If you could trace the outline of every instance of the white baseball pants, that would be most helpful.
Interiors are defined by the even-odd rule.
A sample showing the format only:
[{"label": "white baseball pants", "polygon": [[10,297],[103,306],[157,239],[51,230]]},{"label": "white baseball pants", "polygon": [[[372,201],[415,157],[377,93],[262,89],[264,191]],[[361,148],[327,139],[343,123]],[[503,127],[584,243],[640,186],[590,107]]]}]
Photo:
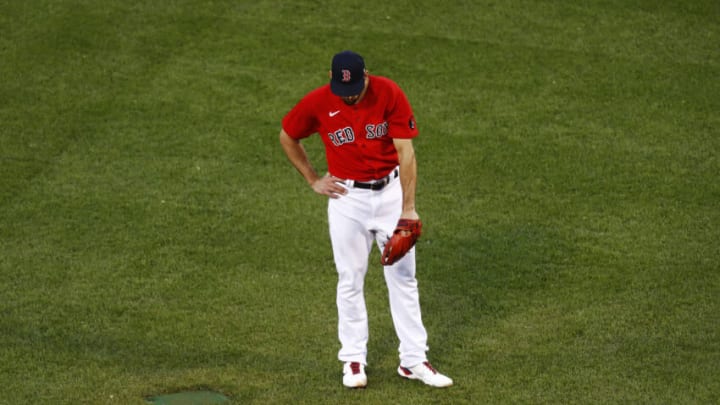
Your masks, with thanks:
[{"label": "white baseball pants", "polygon": [[[364,279],[367,272],[369,256],[374,239],[381,251],[395,228],[402,209],[402,190],[399,178],[395,178],[381,190],[376,191],[352,187],[352,182],[347,180],[348,193],[337,199],[330,199],[328,206],[328,221],[335,264],[338,273],[337,296],[338,318],[338,334],[341,346],[338,356],[339,360],[367,364],[367,345],[369,337],[368,320],[364,294]],[[427,334],[422,322],[417,281],[415,275],[416,267],[414,247],[407,255],[391,266],[384,266],[384,275],[389,295],[389,303],[395,330],[400,342],[399,347],[400,366],[411,367],[427,360]],[[373,259],[380,260],[379,256]]]}]

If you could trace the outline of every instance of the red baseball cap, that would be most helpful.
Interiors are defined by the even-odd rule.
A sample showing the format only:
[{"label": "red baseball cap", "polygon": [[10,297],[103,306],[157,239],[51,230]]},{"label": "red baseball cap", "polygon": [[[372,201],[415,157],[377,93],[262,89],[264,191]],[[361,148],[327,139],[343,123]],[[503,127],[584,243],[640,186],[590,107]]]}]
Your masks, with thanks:
[{"label": "red baseball cap", "polygon": [[333,94],[343,97],[354,96],[360,94],[364,88],[365,66],[363,58],[358,54],[352,51],[347,50],[334,55],[332,62],[332,75],[330,83],[331,90]]}]

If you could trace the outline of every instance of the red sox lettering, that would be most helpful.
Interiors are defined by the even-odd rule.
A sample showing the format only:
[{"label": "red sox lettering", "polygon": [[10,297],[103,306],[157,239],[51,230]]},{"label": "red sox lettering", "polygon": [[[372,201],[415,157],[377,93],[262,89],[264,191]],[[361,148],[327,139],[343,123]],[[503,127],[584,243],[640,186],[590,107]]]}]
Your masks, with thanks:
[{"label": "red sox lettering", "polygon": [[[349,126],[337,130],[332,133],[328,133],[328,137],[335,146],[341,146],[347,143],[354,142],[355,138],[354,130]],[[388,125],[386,121],[378,124],[367,124],[365,127],[366,132],[365,137],[367,139],[378,139],[388,134]]]},{"label": "red sox lettering", "polygon": [[354,132],[352,127],[344,127],[344,128],[337,130],[333,133],[328,133],[328,137],[335,146],[341,146],[346,143],[350,142],[354,142],[355,138]]},{"label": "red sox lettering", "polygon": [[369,124],[365,126],[366,132],[366,139],[375,139],[380,138],[388,134],[388,125],[386,121],[379,124]]}]

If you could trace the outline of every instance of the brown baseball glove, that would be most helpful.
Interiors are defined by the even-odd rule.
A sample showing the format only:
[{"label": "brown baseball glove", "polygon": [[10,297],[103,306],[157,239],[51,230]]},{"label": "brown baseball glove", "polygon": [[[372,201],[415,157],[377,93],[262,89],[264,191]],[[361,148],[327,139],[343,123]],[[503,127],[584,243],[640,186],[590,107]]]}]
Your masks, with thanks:
[{"label": "brown baseball glove", "polygon": [[421,235],[422,224],[420,220],[404,219],[400,218],[392,236],[386,243],[381,256],[381,263],[384,265],[391,265],[403,257],[415,244],[417,240]]}]

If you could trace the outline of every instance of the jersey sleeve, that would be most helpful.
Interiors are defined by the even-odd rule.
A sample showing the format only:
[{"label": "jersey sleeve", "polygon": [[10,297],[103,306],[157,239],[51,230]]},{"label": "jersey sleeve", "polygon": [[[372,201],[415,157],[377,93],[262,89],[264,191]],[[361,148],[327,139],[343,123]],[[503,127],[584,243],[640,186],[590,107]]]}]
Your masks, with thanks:
[{"label": "jersey sleeve", "polygon": [[305,138],[318,131],[318,122],[314,113],[313,104],[310,98],[307,96],[302,99],[286,114],[282,120],[282,128],[291,138],[298,139]]},{"label": "jersey sleeve", "polygon": [[388,133],[391,138],[413,138],[417,136],[419,132],[416,124],[414,115],[410,104],[405,94],[397,84],[393,83],[391,87],[392,89],[392,95],[391,100],[388,106],[387,116],[388,128]]}]

